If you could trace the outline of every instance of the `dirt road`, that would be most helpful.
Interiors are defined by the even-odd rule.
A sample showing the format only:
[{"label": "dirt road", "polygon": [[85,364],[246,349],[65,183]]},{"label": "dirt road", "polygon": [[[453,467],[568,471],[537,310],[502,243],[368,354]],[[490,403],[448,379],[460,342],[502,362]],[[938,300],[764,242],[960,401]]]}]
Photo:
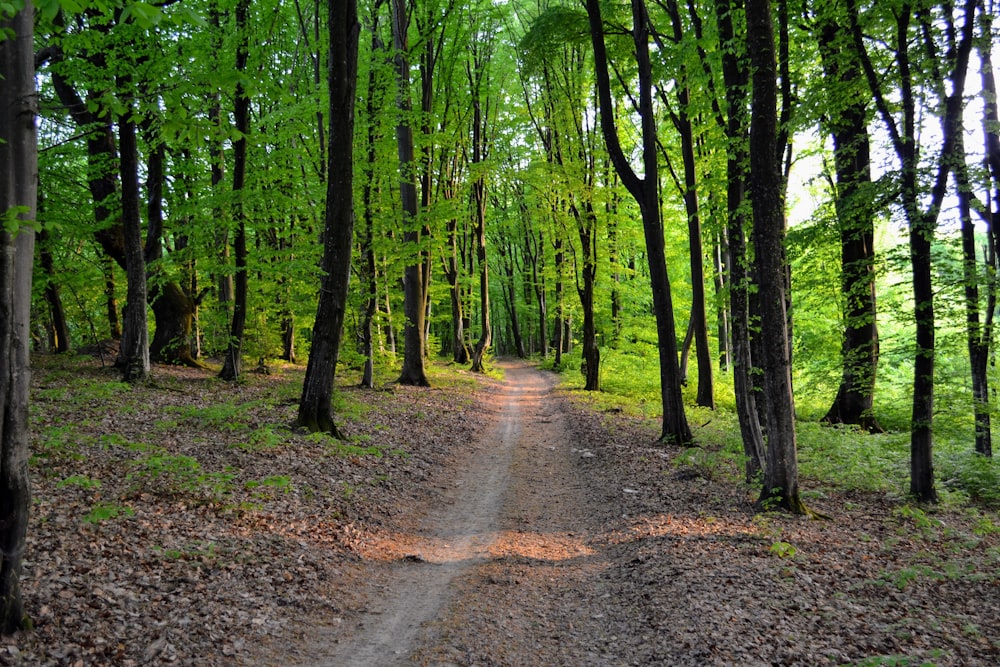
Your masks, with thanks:
[{"label": "dirt road", "polygon": [[[581,511],[585,504],[571,459],[582,455],[568,440],[558,402],[551,398],[554,376],[522,364],[507,363],[505,385],[494,397],[492,421],[480,441],[472,444],[468,463],[439,497],[433,509],[403,520],[413,531],[394,540],[376,541],[366,556],[373,567],[372,578],[381,582],[358,620],[323,634],[331,643],[315,638],[313,664],[356,667],[422,664],[468,664],[469,641],[482,642],[495,635],[505,644],[545,619],[545,592],[516,572],[530,564],[530,579],[544,582],[552,578],[543,572],[568,561],[586,562],[592,555]],[[516,589],[520,603],[514,606],[523,616],[494,617],[498,603],[509,609],[508,588]],[[502,660],[501,647],[491,647],[486,654]]]}]

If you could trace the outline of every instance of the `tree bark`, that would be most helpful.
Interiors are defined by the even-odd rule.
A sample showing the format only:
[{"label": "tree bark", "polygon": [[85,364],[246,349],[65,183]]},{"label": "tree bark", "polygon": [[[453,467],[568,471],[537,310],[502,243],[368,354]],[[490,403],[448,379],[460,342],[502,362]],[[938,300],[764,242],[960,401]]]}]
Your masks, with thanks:
[{"label": "tree bark", "polygon": [[746,0],[748,50],[752,72],[752,91],[750,137],[750,195],[753,213],[754,236],[760,296],[767,437],[767,447],[761,503],[771,503],[795,513],[806,512],[799,493],[795,428],[791,376],[791,358],[787,333],[786,287],[783,245],[784,239],[784,203],[778,134],[776,57],[770,0]]},{"label": "tree bark", "polygon": [[[697,405],[715,410],[713,369],[709,344],[706,301],[704,258],[701,218],[697,188],[697,174],[695,154],[695,140],[688,110],[690,94],[687,69],[682,66],[677,84],[678,109],[675,119],[675,125],[681,140],[682,159],[684,170],[683,198],[687,216],[692,294],[691,329],[694,339],[698,366]],[[676,0],[668,0],[667,5],[672,22],[674,38],[679,44],[683,38],[684,30]]]},{"label": "tree bark", "polygon": [[327,200],[325,214],[324,250],[322,267],[324,273],[320,290],[311,346],[296,423],[312,431],[324,431],[339,437],[332,410],[332,395],[346,309],[353,247],[353,138],[357,72],[358,44],[360,31],[355,0],[328,3],[329,47],[328,79],[330,92]]},{"label": "tree bark", "polygon": [[42,229],[38,234],[39,256],[39,262],[45,278],[45,299],[49,307],[51,322],[51,339],[52,349],[58,353],[68,352],[71,348],[68,325],[61,297],[59,285],[55,272],[55,264],[51,246],[51,240],[46,229]]},{"label": "tree bark", "polygon": [[124,111],[118,122],[119,132],[122,224],[124,236],[125,264],[127,277],[127,293],[122,340],[118,362],[126,382],[137,383],[146,381],[150,374],[150,361],[148,339],[146,266],[140,216],[137,133],[132,95],[130,89],[133,84],[130,76],[118,77],[118,89],[125,91],[122,96]]},{"label": "tree bark", "polygon": [[727,219],[726,232],[728,255],[727,265],[730,297],[734,392],[744,451],[746,481],[751,484],[762,472],[765,458],[765,445],[753,379],[754,371],[750,327],[750,278],[747,244],[745,202],[749,158],[747,142],[748,122],[744,99],[749,82],[749,65],[747,61],[745,43],[737,40],[734,27],[736,6],[728,0],[715,0],[727,109],[724,128],[728,143],[727,154]]},{"label": "tree bark", "polygon": [[[234,297],[230,333],[224,363],[219,375],[223,380],[236,381],[242,372],[242,352],[248,303],[248,292],[246,212],[242,199],[245,180],[247,152],[247,136],[250,132],[249,121],[249,96],[242,82],[236,82],[234,120],[238,136],[233,146],[234,161],[232,190],[236,196],[235,205],[236,230],[233,247],[235,256]],[[241,0],[236,5],[235,20],[239,40],[236,56],[236,72],[245,73],[249,51],[248,20],[250,0]]]},{"label": "tree bark", "polygon": [[412,256],[404,270],[404,359],[398,383],[406,385],[429,386],[424,367],[425,304],[422,254],[416,250],[419,246],[421,236],[417,221],[418,207],[414,168],[414,148],[410,114],[411,110],[408,35],[408,21],[406,0],[392,0],[392,30],[394,43],[397,84],[397,104],[401,117],[396,130],[400,177],[400,192],[404,232],[403,244],[413,249]]},{"label": "tree bark", "polygon": [[34,238],[33,225],[37,203],[37,99],[35,89],[33,48],[34,20],[33,3],[28,0],[21,10],[8,19],[0,19],[0,30],[5,36],[0,42],[0,216],[12,215],[18,226],[18,231],[0,230],[0,633],[11,634],[30,623],[26,617],[20,582],[31,498],[28,464],[30,435],[28,417],[28,399],[30,388],[30,317]]},{"label": "tree bark", "polygon": [[846,31],[844,17],[828,9],[819,18],[816,31],[825,75],[829,82],[829,127],[834,143],[834,158],[837,181],[835,204],[841,241],[841,285],[844,302],[844,326],[841,355],[843,366],[842,378],[836,397],[822,421],[833,424],[854,424],[871,431],[881,431],[872,412],[878,359],[878,340],[874,264],[874,216],[869,138],[867,126],[867,110],[870,94],[863,85],[861,67]]}]

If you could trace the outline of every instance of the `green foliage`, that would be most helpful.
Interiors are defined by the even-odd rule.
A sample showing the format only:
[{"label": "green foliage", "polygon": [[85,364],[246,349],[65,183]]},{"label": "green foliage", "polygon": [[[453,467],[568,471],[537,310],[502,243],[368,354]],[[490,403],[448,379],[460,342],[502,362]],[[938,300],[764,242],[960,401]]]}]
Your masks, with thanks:
[{"label": "green foliage", "polygon": [[131,507],[113,503],[102,502],[94,505],[88,513],[83,518],[84,522],[90,524],[98,524],[102,522],[120,517],[129,517],[134,516],[135,512]]},{"label": "green foliage", "polygon": [[907,473],[908,433],[890,433],[873,435],[855,427],[831,427],[812,422],[801,422],[797,423],[797,434],[800,472],[805,477],[844,489],[855,489],[902,494]]},{"label": "green foliage", "polygon": [[903,655],[880,655],[866,658],[856,663],[853,663],[852,667],[913,667],[917,665],[920,667],[935,667],[935,663],[922,661]]},{"label": "green foliage", "polygon": [[937,462],[937,471],[945,488],[965,495],[968,499],[992,508],[1000,507],[1000,464],[993,458],[988,458],[970,451],[961,452],[949,451],[939,455]]},{"label": "green foliage", "polygon": [[794,559],[797,553],[797,548],[785,541],[775,541],[768,549],[769,553],[780,558]]},{"label": "green foliage", "polygon": [[250,452],[257,452],[271,450],[280,447],[288,441],[289,436],[275,431],[273,425],[264,425],[250,432],[246,441],[239,442],[233,446],[239,449]]},{"label": "green foliage", "polygon": [[243,421],[247,412],[246,406],[231,402],[208,405],[167,406],[164,411],[177,414],[181,419],[199,422],[208,428],[214,428],[235,431],[247,428],[247,424]]},{"label": "green foliage", "polygon": [[219,471],[204,471],[199,461],[191,456],[170,454],[162,451],[154,451],[132,462],[134,469],[125,478],[138,483],[137,490],[146,490],[168,496],[186,496],[198,500],[217,501],[233,492],[235,472],[230,469]]},{"label": "green foliage", "polygon": [[74,486],[83,489],[96,489],[101,487],[101,483],[100,480],[88,477],[84,475],[72,475],[63,479],[56,484],[57,488],[64,488],[70,486]]}]

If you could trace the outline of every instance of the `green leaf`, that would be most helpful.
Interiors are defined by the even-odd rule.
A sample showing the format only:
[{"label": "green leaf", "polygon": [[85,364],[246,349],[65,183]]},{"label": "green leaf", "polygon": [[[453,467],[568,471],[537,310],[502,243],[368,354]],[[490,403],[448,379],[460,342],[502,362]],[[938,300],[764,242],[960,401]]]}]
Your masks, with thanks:
[{"label": "green leaf", "polygon": [[163,17],[163,13],[159,8],[144,2],[138,2],[127,5],[124,9],[121,16],[121,21],[126,22],[132,20],[141,27],[147,29],[155,26],[159,24]]}]

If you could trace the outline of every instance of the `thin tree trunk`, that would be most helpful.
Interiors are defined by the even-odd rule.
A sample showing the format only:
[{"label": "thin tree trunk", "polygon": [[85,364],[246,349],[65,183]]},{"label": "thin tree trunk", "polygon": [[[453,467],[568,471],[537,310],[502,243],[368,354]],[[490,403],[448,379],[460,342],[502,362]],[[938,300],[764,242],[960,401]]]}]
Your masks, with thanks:
[{"label": "thin tree trunk", "polygon": [[[690,328],[694,337],[698,369],[698,380],[696,401],[699,406],[715,410],[713,368],[709,346],[701,217],[697,192],[697,178],[694,137],[688,109],[690,92],[688,85],[686,68],[682,66],[680,78],[677,82],[678,110],[674,121],[681,139],[684,180],[683,198],[687,215],[692,295],[691,322]],[[669,0],[667,4],[672,19],[674,38],[679,44],[683,38],[683,28],[676,0]]]},{"label": "thin tree trunk", "polygon": [[35,89],[33,47],[34,26],[32,1],[28,0],[12,18],[0,18],[0,78],[0,216],[20,209],[16,234],[5,227],[0,233],[0,574],[0,634],[10,634],[27,626],[20,581],[31,500],[28,466],[30,434],[28,418],[28,400],[30,389],[30,317],[34,240],[33,224],[37,206],[37,99]]},{"label": "thin tree trunk", "polygon": [[60,293],[59,283],[55,274],[54,258],[52,254],[51,241],[47,230],[43,229],[38,232],[39,260],[45,280],[45,299],[48,305],[51,319],[51,327],[52,347],[55,352],[60,353],[68,352],[71,348],[68,325]]},{"label": "thin tree trunk", "polygon": [[102,262],[102,266],[104,273],[104,288],[105,302],[109,328],[109,334],[112,340],[121,340],[122,336],[122,328],[117,299],[117,291],[114,273],[114,261],[111,257],[106,255]]},{"label": "thin tree trunk", "polygon": [[841,15],[830,14],[820,18],[817,32],[825,75],[830,81],[830,129],[834,142],[834,155],[837,184],[835,203],[842,247],[841,278],[845,324],[842,343],[842,379],[836,396],[823,421],[834,424],[855,424],[872,431],[881,431],[872,413],[878,358],[878,341],[874,265],[874,212],[871,200],[871,165],[867,122],[868,90],[857,90],[861,77],[861,66],[845,32]]},{"label": "thin tree trunk", "polygon": [[663,421],[660,442],[687,446],[693,439],[686,417],[682,396],[677,354],[676,329],[669,278],[667,272],[662,221],[660,216],[658,192],[659,182],[656,123],[652,97],[652,71],[649,46],[649,23],[644,0],[632,0],[633,38],[637,65],[639,102],[638,110],[642,127],[643,178],[639,178],[632,169],[621,147],[615,120],[600,4],[598,0],[586,0],[595,59],[595,73],[599,96],[602,129],[612,162],[623,183],[639,205],[643,225],[656,321],[660,368],[660,380]]},{"label": "thin tree trunk", "polygon": [[746,231],[745,200],[749,157],[746,139],[748,134],[744,95],[749,83],[749,66],[746,56],[745,43],[736,39],[733,14],[737,8],[728,0],[716,0],[716,13],[719,26],[719,38],[726,94],[727,115],[724,128],[728,142],[727,159],[727,218],[726,237],[728,241],[728,282],[730,297],[734,392],[744,451],[746,482],[751,483],[762,473],[765,459],[765,445],[753,381],[754,371],[750,327],[750,281]]},{"label": "thin tree trunk", "polygon": [[[242,82],[237,82],[235,93],[234,121],[238,136],[233,146],[234,163],[232,188],[236,198],[234,210],[237,225],[233,246],[235,256],[234,297],[230,332],[224,363],[219,375],[223,380],[236,381],[242,373],[242,356],[248,301],[248,292],[246,212],[243,200],[243,191],[245,182],[247,153],[247,136],[249,132],[249,96]],[[240,0],[236,6],[235,15],[236,29],[239,35],[236,57],[236,71],[245,73],[249,51],[248,20],[250,0]]]}]

